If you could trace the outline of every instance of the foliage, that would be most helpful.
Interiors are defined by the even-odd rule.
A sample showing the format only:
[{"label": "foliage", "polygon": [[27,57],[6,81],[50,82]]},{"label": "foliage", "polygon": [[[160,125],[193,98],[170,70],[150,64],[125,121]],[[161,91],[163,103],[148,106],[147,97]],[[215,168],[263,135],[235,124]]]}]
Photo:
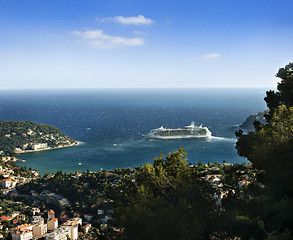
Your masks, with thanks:
[{"label": "foliage", "polygon": [[269,114],[267,117],[268,122],[265,126],[259,123],[255,123],[255,131],[244,135],[242,131],[235,133],[238,138],[236,145],[239,155],[246,157],[252,163],[255,168],[259,169],[258,179],[264,186],[264,190],[262,198],[262,205],[260,206],[259,215],[263,224],[263,228],[267,235],[268,239],[290,239],[292,236],[291,228],[293,225],[293,181],[292,177],[293,169],[293,80],[293,63],[289,63],[285,68],[281,68],[277,74],[282,80],[278,85],[278,92],[271,91],[267,92],[267,96],[265,99],[270,110]]},{"label": "foliage", "polygon": [[278,91],[277,92],[273,91],[267,91],[266,95],[265,100],[269,109],[270,109],[270,114],[271,114],[273,110],[279,106],[284,104],[288,107],[292,107],[293,105],[293,63],[289,63],[289,64],[284,67],[285,68],[280,68],[277,74],[276,73],[276,77],[279,77],[281,80],[277,87]]},{"label": "foliage", "polygon": [[65,135],[58,129],[52,126],[44,124],[36,124],[32,122],[28,121],[29,122],[21,121],[0,121],[0,151],[4,151],[4,154],[10,155],[14,155],[15,148],[19,148],[25,150],[31,148],[33,144],[42,143],[47,143],[49,147],[55,147],[59,145],[66,144],[74,143],[75,141],[71,138]]},{"label": "foliage", "polygon": [[154,163],[144,165],[138,173],[135,182],[126,177],[121,180],[118,185],[113,185],[108,189],[108,194],[114,201],[115,214],[114,217],[114,223],[121,227],[125,228],[125,233],[128,239],[205,239],[212,230],[214,218],[218,210],[212,197],[211,193],[212,191],[211,186],[204,181],[200,181],[196,170],[188,166],[183,148],[179,150],[168,154],[165,159],[161,155],[154,159]]}]

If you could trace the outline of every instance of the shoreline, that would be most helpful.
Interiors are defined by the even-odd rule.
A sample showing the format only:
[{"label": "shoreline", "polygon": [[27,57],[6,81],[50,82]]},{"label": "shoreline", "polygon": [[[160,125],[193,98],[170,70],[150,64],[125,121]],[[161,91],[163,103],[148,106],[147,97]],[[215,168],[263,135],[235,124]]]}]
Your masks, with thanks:
[{"label": "shoreline", "polygon": [[[37,152],[51,150],[60,149],[70,147],[78,146],[85,143],[77,141],[76,142],[71,144],[65,145],[61,145],[54,147],[50,147],[34,150],[23,150],[15,152],[17,155],[27,153]],[[21,159],[16,159],[19,160]]]}]

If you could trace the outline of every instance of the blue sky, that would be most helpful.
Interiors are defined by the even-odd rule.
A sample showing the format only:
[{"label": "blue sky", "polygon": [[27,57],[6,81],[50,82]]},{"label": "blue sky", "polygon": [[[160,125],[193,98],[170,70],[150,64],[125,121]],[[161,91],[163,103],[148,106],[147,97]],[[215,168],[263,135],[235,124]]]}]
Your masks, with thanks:
[{"label": "blue sky", "polygon": [[160,0],[40,0],[0,0],[0,89],[53,88],[107,88],[218,87],[275,87],[278,80],[274,77],[279,68],[293,61],[293,0],[192,0]]}]

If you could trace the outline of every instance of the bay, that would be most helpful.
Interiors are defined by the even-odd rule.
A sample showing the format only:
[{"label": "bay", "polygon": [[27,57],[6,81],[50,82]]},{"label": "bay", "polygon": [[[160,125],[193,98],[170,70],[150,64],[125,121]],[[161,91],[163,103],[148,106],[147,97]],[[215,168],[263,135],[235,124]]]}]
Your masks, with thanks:
[{"label": "bay", "polygon": [[[150,162],[161,153],[166,154],[183,146],[188,155],[188,161],[191,163],[223,162],[239,163],[248,161],[238,156],[235,147],[236,139],[234,133],[237,128],[234,126],[241,123],[250,115],[266,109],[264,98],[266,89],[256,88],[237,89],[231,88],[225,89],[196,88],[198,89],[98,89],[52,90],[0,91],[0,119],[7,121],[18,120],[49,124],[58,128],[67,135],[84,143],[79,146],[61,149],[31,153],[22,154],[18,157],[27,161],[18,165],[39,170],[39,174],[53,173],[59,170],[69,172],[134,167]],[[189,124],[193,121],[198,125],[208,126],[214,137],[209,139],[146,140],[144,136],[152,129],[157,128],[163,125],[168,128],[181,128]]]}]

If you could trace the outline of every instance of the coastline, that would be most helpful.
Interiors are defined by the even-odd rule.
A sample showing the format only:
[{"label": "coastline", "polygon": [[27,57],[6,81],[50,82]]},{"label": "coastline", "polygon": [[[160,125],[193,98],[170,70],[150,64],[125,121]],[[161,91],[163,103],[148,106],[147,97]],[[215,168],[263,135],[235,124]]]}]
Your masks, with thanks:
[{"label": "coastline", "polygon": [[[78,146],[84,143],[82,142],[76,141],[73,143],[64,145],[60,145],[55,147],[50,147],[44,148],[33,150],[22,150],[14,152],[17,154],[31,153],[34,152],[44,151],[58,149],[65,148],[69,147]],[[17,160],[19,160],[18,158]]]}]

